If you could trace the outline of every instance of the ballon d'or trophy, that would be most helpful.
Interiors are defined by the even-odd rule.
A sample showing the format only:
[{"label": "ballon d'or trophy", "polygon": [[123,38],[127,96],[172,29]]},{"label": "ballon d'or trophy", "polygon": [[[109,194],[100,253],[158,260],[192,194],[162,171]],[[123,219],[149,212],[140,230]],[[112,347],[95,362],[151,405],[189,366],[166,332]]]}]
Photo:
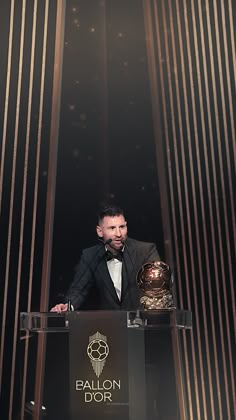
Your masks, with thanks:
[{"label": "ballon d'or trophy", "polygon": [[173,284],[171,272],[170,268],[165,262],[159,261],[155,261],[149,262],[143,264],[139,270],[137,276],[137,283],[141,291],[140,304],[143,310],[149,310],[164,309],[173,308],[174,304],[172,288]]}]

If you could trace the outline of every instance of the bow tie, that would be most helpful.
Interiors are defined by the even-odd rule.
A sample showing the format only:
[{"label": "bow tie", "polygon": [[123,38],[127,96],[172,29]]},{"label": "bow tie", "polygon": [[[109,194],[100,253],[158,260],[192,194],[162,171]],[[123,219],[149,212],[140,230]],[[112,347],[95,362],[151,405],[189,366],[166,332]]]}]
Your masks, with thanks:
[{"label": "bow tie", "polygon": [[106,260],[109,261],[113,259],[118,259],[116,260],[122,261],[123,256],[123,252],[121,251],[120,251],[116,254],[114,254],[108,250],[106,252]]}]

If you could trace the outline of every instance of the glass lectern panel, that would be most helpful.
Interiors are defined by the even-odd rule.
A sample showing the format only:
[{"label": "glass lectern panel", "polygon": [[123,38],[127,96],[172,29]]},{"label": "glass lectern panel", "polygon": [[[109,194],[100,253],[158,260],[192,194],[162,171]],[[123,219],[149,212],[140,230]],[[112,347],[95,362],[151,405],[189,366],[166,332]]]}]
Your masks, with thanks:
[{"label": "glass lectern panel", "polygon": [[[174,327],[178,329],[192,329],[192,316],[191,311],[172,309],[159,309],[161,310],[143,311],[140,310],[136,311],[119,311],[121,312],[125,312],[127,320],[127,327],[135,327],[154,328],[158,329],[163,328],[168,328]],[[69,328],[68,319],[70,312],[62,313],[58,313],[52,312],[48,313],[38,312],[22,312],[20,315],[20,331],[41,332],[68,332]],[[105,313],[108,318],[113,311],[99,311]],[[95,319],[98,311],[88,311],[94,314]]]},{"label": "glass lectern panel", "polygon": [[52,420],[73,420],[77,419],[90,420],[124,420],[180,420],[183,401],[183,396],[179,395],[181,369],[180,362],[177,357],[177,335],[183,329],[191,329],[191,311],[170,310],[142,311],[107,311],[71,312],[62,314],[50,313],[21,313],[20,318],[22,357],[22,411],[24,419],[46,418]]}]

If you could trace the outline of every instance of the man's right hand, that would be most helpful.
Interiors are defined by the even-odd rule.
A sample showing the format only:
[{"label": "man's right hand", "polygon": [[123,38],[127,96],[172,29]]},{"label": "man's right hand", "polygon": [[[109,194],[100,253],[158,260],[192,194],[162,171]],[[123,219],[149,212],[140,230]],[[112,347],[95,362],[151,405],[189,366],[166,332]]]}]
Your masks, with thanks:
[{"label": "man's right hand", "polygon": [[58,312],[56,313],[66,312],[68,309],[68,304],[65,304],[61,303],[56,305],[52,308],[51,308],[50,312]]}]

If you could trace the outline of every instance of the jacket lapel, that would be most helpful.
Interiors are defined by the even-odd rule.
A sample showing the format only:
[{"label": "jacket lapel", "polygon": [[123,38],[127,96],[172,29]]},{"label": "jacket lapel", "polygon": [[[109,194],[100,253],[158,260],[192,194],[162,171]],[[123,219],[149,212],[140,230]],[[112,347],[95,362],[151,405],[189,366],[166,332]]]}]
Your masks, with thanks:
[{"label": "jacket lapel", "polygon": [[127,291],[127,289],[132,278],[136,276],[135,270],[136,250],[132,245],[132,241],[131,243],[127,237],[126,245],[124,251],[123,261],[122,268],[122,285],[121,300],[123,299]]},{"label": "jacket lapel", "polygon": [[[127,291],[129,285],[132,278],[135,278],[136,272],[135,274],[136,266],[135,268],[136,254],[136,249],[132,246],[132,242],[127,237],[126,245],[124,251],[122,267],[122,281],[121,302]],[[104,282],[106,287],[115,301],[120,304],[120,301],[117,295],[113,282],[111,278],[107,266],[106,258],[102,258],[102,259],[98,267],[99,276],[101,277],[103,282]]]},{"label": "jacket lapel", "polygon": [[105,284],[106,287],[110,293],[113,299],[114,300],[118,303],[120,303],[119,299],[116,292],[113,282],[109,273],[106,260],[104,258],[98,268],[99,274]]}]

